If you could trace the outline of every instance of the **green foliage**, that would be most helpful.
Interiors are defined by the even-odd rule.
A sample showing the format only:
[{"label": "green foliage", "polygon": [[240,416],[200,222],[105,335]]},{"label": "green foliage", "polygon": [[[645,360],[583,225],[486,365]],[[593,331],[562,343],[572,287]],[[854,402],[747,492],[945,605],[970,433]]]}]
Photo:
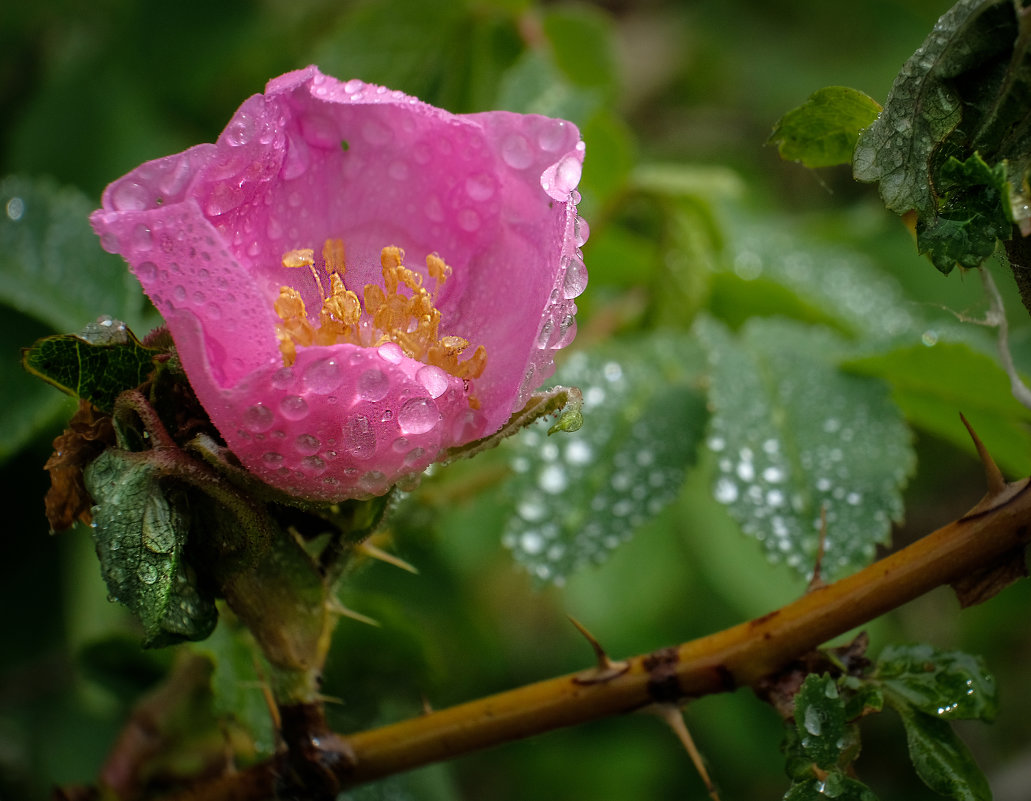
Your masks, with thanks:
[{"label": "green foliage", "polygon": [[86,487],[96,501],[91,531],[111,598],[125,604],[141,623],[145,647],[158,647],[181,641],[202,639],[210,634],[216,623],[217,613],[212,599],[198,586],[197,577],[185,557],[188,514],[181,496],[164,488],[159,481],[159,469],[142,455],[109,448],[85,470]]},{"label": "green foliage", "polygon": [[810,168],[850,164],[860,133],[876,119],[881,107],[871,98],[859,91],[845,87],[827,87],[812,94],[803,105],[788,112],[777,122],[769,139],[770,143],[777,145],[780,156],[785,160],[798,161]]},{"label": "green foliage", "polygon": [[1031,156],[1031,125],[1024,114],[1031,91],[1031,57],[1020,24],[1020,6],[1006,0],[961,0],[941,18],[931,34],[900,71],[879,118],[861,134],[855,151],[854,174],[858,180],[879,182],[881,195],[888,209],[901,214],[911,210],[917,212],[919,249],[929,254],[937,269],[948,274],[957,262],[964,267],[978,267],[994,250],[996,240],[1010,239],[1013,216],[1025,224],[1031,217],[1024,195]]},{"label": "green foliage", "polygon": [[23,365],[26,370],[65,392],[88,401],[102,411],[110,413],[113,409],[115,400],[123,391],[136,388],[144,382],[155,369],[154,359],[158,351],[143,347],[122,324],[110,320],[106,323],[122,333],[122,337],[104,341],[94,341],[75,335],[57,335],[40,340],[23,352]]},{"label": "green foliage", "polygon": [[902,516],[901,489],[915,464],[908,431],[882,382],[848,375],[836,367],[848,347],[830,331],[781,320],[755,318],[746,325],[737,339],[714,320],[700,320],[696,331],[707,349],[709,362],[709,402],[713,412],[707,445],[717,456],[719,473],[713,492],[747,533],[761,542],[770,560],[782,560],[803,574],[810,574],[815,563],[822,511],[826,513],[824,575],[840,576],[872,561],[876,544],[888,542],[891,521]]},{"label": "green foliage", "polygon": [[616,348],[607,347],[576,355],[564,364],[557,377],[584,390],[584,425],[578,432],[545,439],[541,430],[527,430],[512,445],[510,460],[514,475],[508,486],[515,510],[504,530],[503,541],[520,563],[541,581],[562,582],[569,573],[586,565],[603,561],[611,550],[630,538],[638,528],[661,511],[678,494],[687,468],[694,463],[706,416],[703,399],[697,388],[702,361],[699,349],[687,337],[658,335]]},{"label": "green foliage", "polygon": [[793,783],[784,797],[785,801],[817,801],[822,798],[844,799],[848,801],[876,801],[875,796],[865,785],[849,777],[846,772],[858,754],[860,741],[857,727],[846,718],[846,707],[834,679],[826,675],[809,674],[794,699],[794,726],[788,726],[784,747],[787,763],[787,772]]},{"label": "green foliage", "polygon": [[998,705],[996,684],[981,658],[957,651],[940,651],[926,644],[904,646],[887,646],[881,651],[873,678],[880,682],[887,697],[895,704],[904,703],[921,712],[945,719],[979,719],[990,723],[996,716]]}]

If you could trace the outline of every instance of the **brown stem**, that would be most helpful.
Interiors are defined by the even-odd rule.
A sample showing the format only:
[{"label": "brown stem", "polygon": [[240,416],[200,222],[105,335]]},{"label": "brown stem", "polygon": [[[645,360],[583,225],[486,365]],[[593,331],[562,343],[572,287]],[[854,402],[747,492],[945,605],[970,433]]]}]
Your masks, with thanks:
[{"label": "brown stem", "polygon": [[1031,238],[1023,237],[1018,229],[1014,229],[1013,236],[1004,243],[1011,270],[1015,280],[1021,299],[1026,310],[1031,314]]},{"label": "brown stem", "polygon": [[[989,496],[965,516],[847,578],[812,590],[794,602],[753,620],[697,640],[629,659],[627,669],[614,672],[594,667],[347,737],[348,755],[338,775],[341,786],[352,786],[436,762],[447,760],[486,747],[609,716],[757,684],[826,641],[867,622],[939,586],[962,582],[974,573],[994,570],[1031,542],[1031,490],[1024,480]],[[255,801],[271,788],[264,777],[274,777],[277,766],[267,761],[237,775],[193,789],[182,801]]]}]

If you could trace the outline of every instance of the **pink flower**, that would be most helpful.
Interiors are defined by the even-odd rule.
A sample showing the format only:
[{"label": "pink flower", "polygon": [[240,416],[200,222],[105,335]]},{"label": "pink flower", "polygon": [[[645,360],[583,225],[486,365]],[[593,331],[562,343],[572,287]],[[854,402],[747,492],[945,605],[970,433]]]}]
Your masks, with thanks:
[{"label": "pink flower", "polygon": [[566,121],[499,111],[457,116],[381,86],[334,80],[311,67],[278,77],[242,105],[217,141],[144,164],[108,186],[91,221],[106,250],[122,254],[167,323],[193,389],[227,444],[245,467],[270,485],[303,498],[332,501],[382,494],[402,477],[420,472],[449,448],[494,433],[554,369],[553,354],[575,336],[574,299],[587,284],[581,251],[588,229],[574,210],[584,150],[577,128]]}]

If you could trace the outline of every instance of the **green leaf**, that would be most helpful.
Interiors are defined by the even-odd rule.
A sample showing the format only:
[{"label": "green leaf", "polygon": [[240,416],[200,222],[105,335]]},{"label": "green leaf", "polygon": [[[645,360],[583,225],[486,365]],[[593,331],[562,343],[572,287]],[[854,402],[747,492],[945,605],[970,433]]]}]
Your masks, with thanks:
[{"label": "green leaf", "polygon": [[954,733],[949,723],[935,716],[920,712],[898,697],[888,693],[887,699],[899,714],[905,727],[910,757],[918,775],[929,788],[942,795],[961,801],[991,801],[992,795],[988,782],[966,747]]},{"label": "green leaf", "polygon": [[263,678],[259,671],[258,650],[249,632],[230,618],[223,617],[207,639],[193,645],[194,649],[208,656],[213,666],[211,682],[214,713],[224,720],[234,721],[250,737],[257,755],[268,756],[275,752],[276,735],[267,699],[262,690]]},{"label": "green leaf", "polygon": [[828,675],[809,674],[795,696],[794,726],[787,729],[784,747],[787,773],[793,782],[783,799],[795,801],[817,801],[828,798],[850,801],[875,801],[875,796],[865,785],[847,776],[845,772],[859,753],[860,740],[857,727],[847,722],[845,701],[839,693],[836,682]]},{"label": "green leaf", "polygon": [[554,62],[551,54],[538,50],[527,50],[503,75],[500,82],[497,104],[498,108],[521,113],[535,113],[550,117],[567,119],[581,125],[603,106],[603,93],[599,88],[576,86],[568,80]]},{"label": "green leaf", "polygon": [[926,644],[902,646],[888,646],[881,652],[873,678],[883,684],[885,690],[921,712],[945,719],[979,719],[989,722],[994,719],[998,706],[995,680],[987,670],[981,658],[956,651],[940,651]]},{"label": "green leaf", "polygon": [[701,352],[686,336],[661,335],[573,355],[560,369],[556,378],[583,387],[583,426],[577,433],[546,438],[540,428],[526,430],[513,443],[510,460],[514,474],[507,488],[516,505],[503,534],[503,542],[536,579],[561,582],[565,576],[584,565],[599,562],[675,498],[680,489],[686,469],[694,462],[706,415],[703,398],[695,386],[701,366]]},{"label": "green leaf", "polygon": [[940,169],[937,188],[941,194],[938,210],[930,220],[920,219],[916,228],[919,253],[928,254],[938,270],[947,275],[957,264],[966,268],[975,268],[994,253],[998,239],[1008,239],[1012,227],[1008,184],[1005,164],[989,167],[978,153],[974,153],[964,162],[951,156]]},{"label": "green leaf", "polygon": [[564,5],[545,9],[541,21],[541,27],[550,44],[555,64],[566,78],[575,85],[585,87],[596,87],[608,93],[613,93],[618,84],[619,71],[614,44],[614,26],[610,17],[599,9],[586,5]]},{"label": "green leaf", "polygon": [[[891,89],[884,110],[875,122],[860,135],[854,158],[854,175],[860,181],[879,181],[882,198],[889,209],[901,214],[913,208],[923,216],[932,213],[935,207],[934,180],[934,159],[946,139],[962,125],[961,136],[968,137],[975,132],[972,121],[965,119],[964,101],[979,105],[995,97],[983,81],[989,63],[998,61],[1004,65],[1003,73],[992,76],[1001,82],[1005,79],[1012,46],[1018,35],[1013,4],[1007,0],[962,0],[943,15],[921,47],[904,64]],[[976,69],[982,79],[966,83],[960,79]]]},{"label": "green leaf", "polygon": [[989,448],[996,462],[1011,475],[1026,475],[1031,469],[1031,413],[1011,395],[1008,377],[995,360],[963,343],[939,342],[930,347],[921,344],[904,346],[884,353],[848,360],[844,363],[845,369],[859,374],[881,377],[891,384],[893,398],[911,424],[954,443],[959,448],[970,451],[971,443],[965,428],[959,423],[958,412],[965,414]]},{"label": "green leaf", "polygon": [[198,585],[196,575],[184,556],[189,525],[184,499],[173,493],[166,493],[158,479],[158,470],[147,458],[147,454],[137,454],[109,448],[83,471],[86,487],[97,503],[93,510],[92,534],[110,597],[124,604],[138,619],[143,627],[145,647],[158,647],[185,640],[204,639],[215,626],[217,614],[213,601]]},{"label": "green leaf", "polygon": [[100,315],[109,314],[144,330],[154,319],[143,316],[144,302],[140,286],[119,258],[104,252],[88,223],[88,216],[96,205],[79,191],[58,185],[49,180],[10,176],[0,181],[0,272],[0,301],[47,324],[55,331],[77,330]]},{"label": "green leaf", "polygon": [[861,131],[873,123],[881,109],[878,103],[860,91],[840,86],[822,88],[811,95],[803,105],[788,112],[777,122],[769,139],[769,143],[776,144],[782,159],[800,162],[808,167],[823,167],[851,163],[854,149]]},{"label": "green leaf", "polygon": [[876,544],[889,542],[891,521],[902,517],[901,490],[915,463],[908,430],[882,382],[846,374],[835,365],[847,351],[843,341],[825,329],[780,319],[755,318],[745,325],[737,339],[720,323],[703,317],[694,329],[707,350],[710,368],[709,404],[712,412],[708,444],[716,456],[719,475],[714,486],[715,497],[741,525],[745,533],[760,540],[771,562],[783,560],[806,576],[813,571],[823,508],[826,512],[827,532],[822,568],[824,576],[837,577],[872,561]]},{"label": "green leaf", "polygon": [[88,401],[102,411],[111,412],[116,398],[123,391],[139,387],[155,369],[154,358],[158,351],[143,347],[124,326],[116,321],[108,321],[114,338],[106,341],[92,329],[85,335],[95,341],[75,335],[58,335],[44,338],[23,351],[23,365],[25,369],[67,393]]}]

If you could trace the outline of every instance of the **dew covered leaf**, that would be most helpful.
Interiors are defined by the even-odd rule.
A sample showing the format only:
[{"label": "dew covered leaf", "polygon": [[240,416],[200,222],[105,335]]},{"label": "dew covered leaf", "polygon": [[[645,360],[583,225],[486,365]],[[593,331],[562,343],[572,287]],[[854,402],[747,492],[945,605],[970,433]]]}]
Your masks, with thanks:
[{"label": "dew covered leaf", "polygon": [[93,509],[92,534],[110,597],[128,607],[142,625],[145,647],[159,647],[181,641],[202,639],[210,634],[216,622],[217,614],[213,600],[199,588],[195,573],[184,557],[188,525],[185,500],[172,493],[167,493],[158,480],[157,468],[146,460],[146,455],[108,448],[83,471],[86,487],[97,504]]},{"label": "dew covered leaf", "polygon": [[143,316],[144,302],[140,286],[119,258],[102,251],[87,219],[96,204],[76,189],[59,186],[51,180],[11,176],[0,181],[0,301],[46,324],[56,331],[75,331],[101,314],[110,314],[141,330],[148,320]]},{"label": "dew covered leaf", "polygon": [[936,187],[940,194],[938,209],[929,219],[919,219],[917,226],[917,242],[920,253],[928,255],[937,269],[946,275],[957,265],[972,269],[977,267],[995,251],[997,239],[1009,239],[1011,229],[1009,187],[1004,163],[990,168],[979,154],[975,153],[963,162],[951,156],[939,170]]},{"label": "dew covered leaf", "polygon": [[842,86],[831,86],[819,90],[811,95],[804,104],[786,113],[776,124],[768,142],[777,146],[781,159],[800,162],[808,167],[823,167],[851,163],[854,149],[860,132],[875,120],[881,108],[877,102],[862,92]]},{"label": "dew covered leaf", "polygon": [[919,711],[894,694],[886,693],[887,702],[899,713],[905,728],[909,753],[918,776],[932,791],[959,801],[991,801],[992,794],[986,778],[968,749],[955,733],[948,722],[936,716]]},{"label": "dew covered leaf", "polygon": [[696,386],[703,363],[702,351],[686,335],[656,334],[649,337],[574,354],[559,368],[556,378],[564,384],[579,385],[584,392],[583,427],[575,432],[546,436],[541,425],[525,431],[511,443],[510,462],[514,472],[507,489],[515,504],[502,539],[519,563],[538,579],[559,582],[579,567],[600,561],[677,496],[687,469],[695,460],[706,417],[704,398]]},{"label": "dew covered leaf", "polygon": [[784,561],[805,575],[812,573],[818,541],[822,509],[826,510],[827,530],[823,575],[835,578],[872,561],[876,545],[889,542],[891,522],[902,517],[901,490],[915,463],[908,430],[885,385],[876,379],[846,374],[835,365],[847,350],[842,340],[826,329],[775,318],[755,318],[747,323],[736,338],[718,321],[700,318],[695,329],[708,354],[711,416],[708,444],[718,463],[714,494],[748,535],[760,540],[770,561]]},{"label": "dew covered leaf", "polygon": [[1031,468],[1031,412],[1012,396],[1007,376],[995,359],[961,342],[938,342],[930,347],[923,344],[906,345],[884,352],[847,360],[843,365],[848,371],[883,378],[891,384],[893,398],[910,422],[915,426],[952,442],[959,448],[969,451],[972,447],[969,436],[959,420],[960,411],[968,418],[1002,469],[1012,475],[1026,475]]},{"label": "dew covered leaf", "polygon": [[884,690],[922,712],[944,719],[979,719],[989,723],[994,719],[998,706],[996,683],[980,657],[957,651],[940,651],[926,644],[912,645],[894,645],[886,647],[879,656],[873,678],[883,684]]},{"label": "dew covered leaf", "polygon": [[116,398],[125,390],[134,389],[144,382],[154,369],[157,351],[146,348],[123,326],[110,320],[113,329],[122,333],[121,338],[104,335],[98,336],[94,329],[100,326],[91,326],[83,336],[69,335],[55,335],[42,339],[23,351],[23,365],[25,369],[65,392],[88,401],[102,411],[111,412]]}]

